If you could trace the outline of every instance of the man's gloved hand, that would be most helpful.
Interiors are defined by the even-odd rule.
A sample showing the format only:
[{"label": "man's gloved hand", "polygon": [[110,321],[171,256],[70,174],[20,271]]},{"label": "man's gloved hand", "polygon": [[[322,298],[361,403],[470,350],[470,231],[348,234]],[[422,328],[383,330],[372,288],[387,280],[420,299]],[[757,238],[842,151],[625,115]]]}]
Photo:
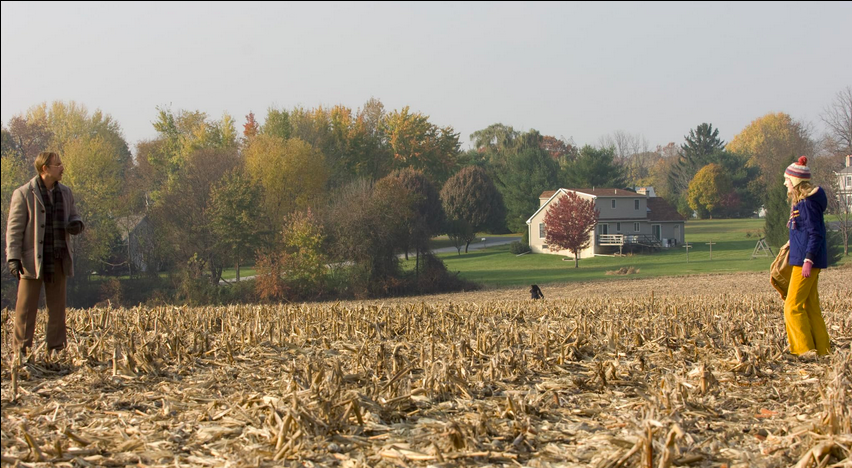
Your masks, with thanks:
[{"label": "man's gloved hand", "polygon": [[79,220],[75,220],[67,225],[66,230],[69,234],[73,235],[77,235],[81,233],[84,229],[83,223]]},{"label": "man's gloved hand", "polygon": [[21,261],[17,259],[9,259],[7,262],[9,270],[12,275],[18,279],[20,279],[20,275],[23,273],[22,265]]},{"label": "man's gloved hand", "polygon": [[811,274],[812,267],[813,263],[809,261],[805,261],[803,264],[802,269],[802,277],[805,278],[809,278]]}]

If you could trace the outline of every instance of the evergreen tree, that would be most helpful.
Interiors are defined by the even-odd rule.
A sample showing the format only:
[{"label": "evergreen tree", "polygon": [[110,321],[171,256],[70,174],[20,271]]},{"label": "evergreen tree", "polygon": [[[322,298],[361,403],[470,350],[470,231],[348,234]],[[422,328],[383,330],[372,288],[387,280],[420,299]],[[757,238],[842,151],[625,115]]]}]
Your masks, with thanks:
[{"label": "evergreen tree", "polygon": [[685,191],[698,170],[718,158],[715,154],[723,151],[726,143],[718,138],[719,130],[713,129],[712,124],[703,123],[694,129],[690,129],[689,135],[684,137],[685,142],[681,147],[681,155],[679,161],[672,169],[669,175],[669,185],[678,193]]},{"label": "evergreen tree", "polygon": [[781,246],[789,240],[789,234],[787,223],[789,219],[791,207],[787,195],[787,191],[782,178],[778,178],[775,183],[767,190],[766,199],[767,197],[765,225],[766,239],[769,244],[777,248]]},{"label": "evergreen tree", "polygon": [[538,197],[543,191],[558,189],[558,164],[547,151],[535,146],[528,146],[507,157],[504,165],[497,173],[498,185],[506,207],[506,223],[510,231],[517,232],[525,230],[526,226],[525,221],[538,208],[539,202]]},{"label": "evergreen tree", "polygon": [[616,163],[614,157],[614,148],[610,147],[598,149],[586,144],[581,150],[576,160],[566,165],[562,177],[566,188],[591,188],[595,187],[604,188],[623,188],[626,184],[624,167]]}]

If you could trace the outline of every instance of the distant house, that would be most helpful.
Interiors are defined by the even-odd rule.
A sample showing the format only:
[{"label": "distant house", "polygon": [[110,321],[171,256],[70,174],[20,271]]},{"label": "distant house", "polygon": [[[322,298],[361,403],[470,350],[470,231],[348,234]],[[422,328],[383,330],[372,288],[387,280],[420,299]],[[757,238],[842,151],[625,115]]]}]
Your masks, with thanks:
[{"label": "distant house", "polygon": [[837,184],[838,188],[837,195],[841,207],[845,207],[846,212],[852,212],[852,155],[846,155],[845,162],[845,168],[835,173],[837,177]]},{"label": "distant house", "polygon": [[655,192],[653,187],[649,186],[650,187],[639,187],[635,189],[637,193],[646,195],[651,198],[655,198],[656,196]]},{"label": "distant house", "polygon": [[621,250],[626,246],[641,246],[653,248],[667,248],[684,243],[684,230],[685,218],[663,199],[627,190],[610,188],[578,189],[561,189],[554,191],[545,191],[540,196],[540,207],[527,221],[530,247],[533,253],[542,253],[555,254],[574,257],[568,250],[553,250],[546,242],[546,226],[544,220],[549,207],[561,197],[570,192],[574,192],[583,199],[594,201],[596,209],[600,212],[597,226],[591,235],[590,246],[578,254],[582,258],[588,258],[598,254],[614,253]]},{"label": "distant house", "polygon": [[145,248],[150,242],[152,235],[152,229],[146,214],[138,214],[119,218],[117,220],[117,224],[121,237],[121,242],[124,244],[128,258],[134,271],[144,272],[148,270],[148,266],[144,254]]}]

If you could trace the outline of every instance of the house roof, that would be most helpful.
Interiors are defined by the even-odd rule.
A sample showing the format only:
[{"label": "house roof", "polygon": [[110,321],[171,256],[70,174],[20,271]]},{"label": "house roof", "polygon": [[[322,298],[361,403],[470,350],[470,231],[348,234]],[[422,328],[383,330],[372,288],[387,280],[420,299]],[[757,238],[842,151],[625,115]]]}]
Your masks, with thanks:
[{"label": "house roof", "polygon": [[[679,214],[676,209],[662,198],[654,197],[650,197],[630,191],[618,189],[563,189],[565,188],[554,191],[543,191],[539,198],[548,198],[547,202],[543,203],[529,219],[525,223],[530,224],[533,218],[549,204],[559,192],[567,193],[569,191],[574,191],[599,197],[636,197],[638,196],[647,198],[647,217],[635,218],[635,220],[662,221],[684,221],[686,218]],[[634,218],[622,218],[624,219],[634,220]],[[602,194],[597,195],[598,191]]]},{"label": "house roof", "polygon": [[678,213],[676,209],[664,199],[659,197],[654,198],[648,198],[648,217],[649,221],[683,221],[687,218]]},{"label": "house roof", "polygon": [[[646,197],[646,195],[627,190],[612,188],[595,188],[591,189],[585,188],[569,188],[568,190],[598,197],[633,197],[631,198],[640,197]],[[550,198],[557,191],[544,191],[539,198]]]},{"label": "house roof", "polygon": [[129,234],[130,233],[136,230],[140,223],[145,219],[147,215],[143,213],[144,214],[134,214],[127,216],[118,218],[117,222],[120,232],[120,237],[122,241],[126,241]]},{"label": "house roof", "polygon": [[837,172],[839,174],[852,174],[852,166],[848,166],[844,168]]}]

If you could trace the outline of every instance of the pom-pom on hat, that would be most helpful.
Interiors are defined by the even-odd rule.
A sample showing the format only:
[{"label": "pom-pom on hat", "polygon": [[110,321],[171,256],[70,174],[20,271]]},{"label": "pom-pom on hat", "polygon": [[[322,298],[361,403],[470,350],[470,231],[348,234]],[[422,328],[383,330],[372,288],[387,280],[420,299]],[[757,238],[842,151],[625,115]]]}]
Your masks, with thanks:
[{"label": "pom-pom on hat", "polygon": [[810,180],[811,176],[810,170],[807,165],[808,159],[806,156],[801,156],[797,161],[787,167],[785,171],[785,176],[791,180],[794,187],[806,180]]}]

